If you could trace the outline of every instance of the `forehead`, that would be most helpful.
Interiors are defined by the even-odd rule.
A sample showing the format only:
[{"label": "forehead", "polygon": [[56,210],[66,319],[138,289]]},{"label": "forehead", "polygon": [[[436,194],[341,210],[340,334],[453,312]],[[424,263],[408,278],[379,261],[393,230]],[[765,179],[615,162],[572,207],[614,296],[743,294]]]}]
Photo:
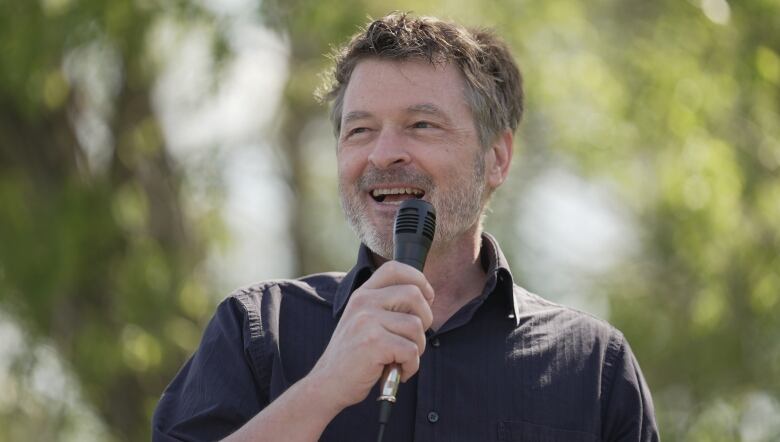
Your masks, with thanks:
[{"label": "forehead", "polygon": [[466,103],[464,92],[465,84],[461,72],[451,64],[439,64],[435,65],[423,60],[414,60],[398,61],[370,58],[359,62],[354,69],[345,92],[342,115],[355,111],[373,113],[415,108],[422,105],[431,104],[444,110],[452,116],[470,118],[470,111]]}]

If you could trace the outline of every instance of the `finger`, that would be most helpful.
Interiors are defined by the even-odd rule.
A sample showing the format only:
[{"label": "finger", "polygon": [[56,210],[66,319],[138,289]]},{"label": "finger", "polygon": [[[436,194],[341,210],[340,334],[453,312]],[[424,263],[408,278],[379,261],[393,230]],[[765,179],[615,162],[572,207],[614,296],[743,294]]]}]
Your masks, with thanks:
[{"label": "finger", "polygon": [[426,329],[432,324],[433,318],[431,307],[423,297],[419,287],[412,285],[400,285],[376,290],[366,296],[372,296],[372,303],[382,309],[387,311],[411,314],[419,317]]},{"label": "finger", "polygon": [[406,363],[402,364],[401,369],[401,382],[404,383],[408,381],[419,369],[420,361],[420,356],[418,355]]},{"label": "finger", "polygon": [[417,345],[413,342],[407,339],[394,334],[389,333],[387,339],[389,351],[386,358],[383,362],[383,366],[395,363],[401,365],[401,381],[405,382],[418,371],[419,367],[420,359],[417,349]]},{"label": "finger", "polygon": [[379,318],[380,324],[388,331],[415,343],[418,349],[418,355],[422,355],[426,346],[425,328],[421,319],[415,315],[395,312],[384,312]]},{"label": "finger", "polygon": [[372,289],[376,289],[394,285],[405,284],[412,284],[418,286],[427,302],[431,305],[435,295],[432,287],[423,273],[411,266],[395,261],[387,261],[363,284],[362,288]]}]

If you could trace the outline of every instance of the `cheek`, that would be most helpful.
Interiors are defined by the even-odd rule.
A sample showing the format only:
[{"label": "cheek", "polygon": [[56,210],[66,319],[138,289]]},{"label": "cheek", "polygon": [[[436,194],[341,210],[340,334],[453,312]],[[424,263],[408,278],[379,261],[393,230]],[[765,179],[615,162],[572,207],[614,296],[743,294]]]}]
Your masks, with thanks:
[{"label": "cheek", "polygon": [[363,168],[360,161],[354,154],[350,155],[351,154],[340,153],[337,157],[338,180],[343,184],[349,183],[356,180],[360,175]]},{"label": "cheek", "polygon": [[[447,188],[454,187],[461,187],[469,185],[474,181],[476,175],[475,170],[477,166],[476,159],[468,157],[466,158],[460,158],[460,161],[452,162],[448,163],[443,170],[447,171],[440,177],[440,185]],[[481,174],[484,179],[484,172]]]}]

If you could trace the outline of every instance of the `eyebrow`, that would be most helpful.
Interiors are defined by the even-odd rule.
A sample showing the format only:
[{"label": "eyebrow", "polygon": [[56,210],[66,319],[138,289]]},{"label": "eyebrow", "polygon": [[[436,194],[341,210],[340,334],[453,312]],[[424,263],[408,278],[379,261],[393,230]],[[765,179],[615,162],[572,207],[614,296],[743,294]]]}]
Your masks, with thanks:
[{"label": "eyebrow", "polygon": [[370,112],[362,111],[353,111],[348,113],[344,116],[342,121],[341,126],[344,126],[348,123],[352,121],[367,118],[371,116]]},{"label": "eyebrow", "polygon": [[418,113],[427,114],[441,118],[446,122],[449,123],[450,119],[444,111],[440,108],[434,104],[430,103],[423,103],[408,107],[406,111],[413,113]]},{"label": "eyebrow", "polygon": [[[445,112],[439,107],[432,103],[422,103],[407,107],[406,111],[410,113],[418,113],[427,114],[441,118],[448,123],[451,121]],[[369,118],[373,115],[369,112],[365,111],[351,111],[344,116],[341,125],[342,127],[353,121],[368,118]]]}]

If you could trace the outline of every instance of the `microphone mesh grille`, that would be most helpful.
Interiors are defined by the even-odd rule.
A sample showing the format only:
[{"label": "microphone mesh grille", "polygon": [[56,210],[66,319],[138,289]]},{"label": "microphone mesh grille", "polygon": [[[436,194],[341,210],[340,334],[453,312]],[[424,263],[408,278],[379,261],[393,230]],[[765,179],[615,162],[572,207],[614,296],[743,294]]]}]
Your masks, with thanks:
[{"label": "microphone mesh grille", "polygon": [[427,237],[429,240],[433,241],[435,230],[436,219],[435,214],[430,211],[428,211],[425,218],[424,222],[423,231],[423,235]]},{"label": "microphone mesh grille", "polygon": [[401,208],[396,219],[395,228],[395,233],[416,233],[419,219],[418,209],[412,207],[407,207],[405,208]]}]

